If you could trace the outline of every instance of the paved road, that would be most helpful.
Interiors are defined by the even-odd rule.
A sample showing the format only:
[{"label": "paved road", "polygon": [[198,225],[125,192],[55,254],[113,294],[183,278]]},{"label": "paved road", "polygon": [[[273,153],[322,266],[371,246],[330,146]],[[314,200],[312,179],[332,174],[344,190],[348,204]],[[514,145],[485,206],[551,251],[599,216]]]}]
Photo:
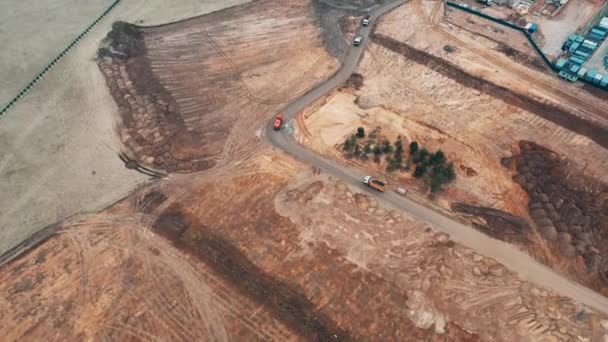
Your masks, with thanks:
[{"label": "paved road", "polygon": [[[322,157],[306,149],[294,140],[290,130],[285,129],[278,132],[272,130],[272,120],[265,129],[265,137],[272,144],[298,160],[315,166],[327,173],[376,196],[384,204],[402,211],[417,219],[427,222],[437,229],[449,234],[453,240],[475,250],[481,254],[495,259],[511,270],[517,272],[522,278],[542,287],[551,289],[559,294],[573,299],[608,315],[608,298],[564,277],[538,262],[525,253],[506,243],[489,237],[469,227],[444,216],[438,212],[392,192],[378,193],[363,185],[362,178],[366,175],[361,171]],[[361,27],[358,34],[364,38],[362,46],[352,48],[343,62],[342,68],[331,78],[286,106],[282,112],[288,125],[292,125],[296,114],[300,111],[345,82],[356,68],[368,42],[370,27]],[[408,1],[398,0],[379,8],[372,14],[372,22],[383,14]]]}]

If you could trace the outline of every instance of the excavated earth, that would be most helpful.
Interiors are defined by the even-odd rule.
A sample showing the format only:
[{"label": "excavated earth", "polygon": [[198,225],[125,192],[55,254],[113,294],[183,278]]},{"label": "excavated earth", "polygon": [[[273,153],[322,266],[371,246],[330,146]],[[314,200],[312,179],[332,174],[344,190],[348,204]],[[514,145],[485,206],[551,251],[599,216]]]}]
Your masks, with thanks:
[{"label": "excavated earth", "polygon": [[[393,188],[402,187],[408,189],[408,195],[443,209],[462,213],[475,219],[467,221],[477,229],[491,236],[520,246],[540,261],[598,291],[606,293],[604,258],[606,210],[603,203],[608,179],[604,171],[608,165],[608,132],[605,123],[606,101],[599,101],[586,92],[538,70],[533,65],[505,56],[505,43],[523,53],[529,53],[519,40],[504,40],[499,44],[497,36],[504,35],[484,26],[480,28],[486,35],[473,36],[479,20],[460,19],[457,23],[452,12],[446,19],[442,17],[443,9],[438,2],[418,0],[410,2],[390,13],[380,21],[358,69],[345,86],[329,95],[299,115],[297,136],[300,142],[316,152],[357,167],[386,180]],[[457,168],[457,177],[433,202],[427,200],[428,186],[405,171],[386,172],[386,162],[372,163],[372,157],[346,159],[340,146],[355,130],[363,126],[368,134],[375,132],[379,139],[402,137],[405,143],[416,141],[431,151],[442,149]],[[525,164],[531,156],[522,146],[536,150],[532,168]],[[554,200],[566,205],[564,212],[555,207]],[[552,91],[558,87],[567,87],[569,94]],[[420,34],[413,34],[404,28],[416,27]],[[543,206],[548,197],[550,212]],[[550,164],[551,158],[557,158],[559,164]],[[548,87],[542,94],[539,90],[541,85]],[[541,158],[541,150],[549,151]]]},{"label": "excavated earth", "polygon": [[[381,205],[373,197],[351,190],[346,184],[315,172],[263,144],[256,132],[286,103],[329,77],[339,66],[341,52],[337,37],[352,34],[352,24],[367,6],[376,6],[380,1],[277,1],[263,0],[168,25],[144,28],[117,22],[99,52],[98,64],[119,107],[122,121],[119,132],[127,156],[144,165],[171,172],[170,176],[143,187],[127,198],[100,213],[72,217],[50,228],[0,260],[0,334],[8,340],[109,340],[322,341],[376,340],[385,341],[530,341],[597,340],[608,337],[608,319],[571,300],[528,283],[495,261],[456,243],[427,225]],[[537,232],[536,223],[527,225],[510,212],[462,204],[459,209],[484,218],[478,227],[509,223],[513,232]],[[579,227],[586,213],[578,202],[559,218]],[[350,78],[348,86],[358,92],[368,89],[369,68]],[[394,51],[375,44],[370,54],[375,58]],[[591,237],[585,251],[602,248],[597,237]],[[342,13],[333,20],[318,13],[325,9]],[[531,167],[533,158],[514,162]],[[525,183],[542,184],[526,174]],[[574,236],[574,249],[585,237]],[[505,151],[497,149],[487,154],[491,157]]]},{"label": "excavated earth", "polygon": [[497,262],[449,240],[446,235],[433,232],[432,228],[390,209],[382,208],[373,197],[352,191],[346,184],[315,174],[283,156],[270,151],[252,159],[226,176],[202,174],[162,181],[142,189],[134,195],[100,214],[84,216],[65,221],[53,237],[0,269],[1,332],[8,339],[79,339],[144,340],[154,338],[163,340],[322,341],[376,340],[389,341],[419,341],[536,340],[600,339],[606,332],[608,321],[575,302],[521,280]]}]

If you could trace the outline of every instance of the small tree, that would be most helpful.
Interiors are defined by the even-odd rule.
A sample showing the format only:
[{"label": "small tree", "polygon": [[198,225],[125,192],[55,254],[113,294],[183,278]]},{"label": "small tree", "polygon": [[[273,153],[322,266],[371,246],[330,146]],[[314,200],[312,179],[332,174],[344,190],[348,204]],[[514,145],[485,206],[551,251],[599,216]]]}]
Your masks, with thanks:
[{"label": "small tree", "polygon": [[430,189],[432,193],[436,193],[440,191],[441,190],[442,182],[437,178],[439,177],[432,176],[430,182]]},{"label": "small tree", "polygon": [[353,147],[350,137],[346,139],[343,146],[344,151],[351,151]]},{"label": "small tree", "polygon": [[359,127],[357,128],[357,132],[356,136],[359,138],[364,138],[365,136],[365,131],[363,127]]},{"label": "small tree", "polygon": [[411,155],[415,154],[419,149],[419,145],[417,141],[412,141],[409,146],[409,150]]},{"label": "small tree", "polygon": [[442,150],[438,150],[436,153],[432,154],[431,154],[429,159],[431,164],[438,166],[443,165],[446,159],[446,157],[443,151]]},{"label": "small tree", "polygon": [[397,139],[394,144],[395,146],[395,152],[399,154],[402,154],[403,152],[403,146],[401,138],[401,136],[398,136]]},{"label": "small tree", "polygon": [[426,170],[426,166],[422,165],[418,165],[415,170],[414,173],[414,177],[419,178],[420,178],[425,174]]},{"label": "small tree", "polygon": [[357,157],[359,157],[361,154],[361,150],[359,145],[357,144],[355,144],[354,150],[353,154]]},{"label": "small tree", "polygon": [[369,154],[372,153],[371,143],[369,142],[367,142],[364,147],[364,152],[365,154]]},{"label": "small tree", "polygon": [[380,145],[376,144],[373,149],[373,152],[375,156],[379,157],[382,153],[382,149],[381,149]]},{"label": "small tree", "polygon": [[387,158],[388,165],[387,166],[387,171],[391,172],[397,170],[401,168],[401,161],[393,158],[388,157],[390,158]]},{"label": "small tree", "polygon": [[419,164],[426,164],[427,162],[427,158],[429,155],[429,151],[424,148],[423,148],[416,153],[415,154],[413,159],[414,163]]},{"label": "small tree", "polygon": [[448,181],[452,181],[455,179],[456,175],[456,173],[454,168],[454,164],[451,162],[450,162],[447,167],[446,170],[447,179]]},{"label": "small tree", "polygon": [[392,152],[393,151],[393,147],[392,146],[388,140],[384,140],[383,143],[382,147],[382,151],[387,154]]}]

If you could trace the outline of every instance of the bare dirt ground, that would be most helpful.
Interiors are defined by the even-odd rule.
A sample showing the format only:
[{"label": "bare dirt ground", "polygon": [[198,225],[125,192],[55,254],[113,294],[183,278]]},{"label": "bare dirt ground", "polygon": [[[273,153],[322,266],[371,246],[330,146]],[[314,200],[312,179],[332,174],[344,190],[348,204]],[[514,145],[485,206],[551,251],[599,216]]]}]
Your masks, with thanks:
[{"label": "bare dirt ground", "polygon": [[100,67],[119,106],[124,125],[121,129],[121,139],[139,162],[165,170],[185,172],[207,169],[220,162],[228,163],[238,150],[246,156],[259,147],[259,143],[244,138],[255,138],[251,131],[246,137],[242,132],[280,108],[284,104],[303,93],[336,71],[340,63],[328,53],[323,44],[322,31],[315,25],[316,17],[312,2],[258,1],[248,5],[240,6],[206,16],[159,27],[142,28],[115,25],[110,37],[112,43],[105,54],[109,56],[100,61]]},{"label": "bare dirt ground", "polygon": [[[575,302],[524,282],[496,262],[457,244],[420,222],[379,206],[375,200],[323,175],[313,176],[308,168],[262,145],[258,130],[277,112],[283,102],[328,77],[337,65],[331,49],[320,44],[304,46],[317,56],[291,46],[294,36],[279,29],[299,23],[298,31],[311,37],[327,37],[327,28],[315,13],[315,8],[298,2],[255,2],[263,9],[282,11],[273,21],[248,5],[177,23],[142,30],[146,46],[156,45],[157,50],[143,49],[150,68],[130,70],[115,57],[131,50],[118,46],[100,63],[118,107],[125,129],[130,121],[149,120],[146,126],[134,130],[140,134],[160,117],[177,118],[181,131],[199,133],[175,140],[173,152],[183,153],[192,164],[191,151],[198,152],[201,135],[222,131],[214,167],[190,174],[174,173],[166,178],[138,188],[131,196],[100,213],[73,217],[47,231],[54,235],[0,268],[0,320],[0,334],[10,340],[109,340],[328,341],[371,340],[394,341],[462,341],[493,340],[516,341],[601,340],[608,332],[608,320]],[[413,122],[432,131],[438,131],[422,121],[442,106],[429,107],[420,117],[404,119],[399,106],[410,102],[423,109],[424,89],[456,107],[458,100],[451,98],[449,89],[457,89],[456,95],[479,96],[489,103],[488,109],[499,102],[490,95],[471,90],[423,64],[413,62],[375,43],[362,65],[363,83],[359,103],[346,108],[360,114],[371,110],[379,119],[363,118],[391,122],[396,134],[401,122]],[[274,37],[262,37],[259,47],[239,35],[241,22]],[[482,173],[484,163],[503,156],[513,142],[492,149],[476,166]],[[407,82],[419,71],[438,82],[427,88],[422,81],[416,86]],[[335,95],[338,110],[356,97],[347,89]],[[223,19],[203,28],[211,38],[202,43],[199,23],[219,17]],[[431,145],[436,143],[425,132],[412,129],[410,134]],[[396,94],[390,106],[374,105],[374,99],[385,101],[386,94]],[[295,58],[285,64],[286,52],[304,54],[309,60]],[[401,75],[390,68],[378,68],[375,61],[399,67]],[[95,103],[101,108],[112,103],[109,92],[102,92],[108,101]],[[275,39],[278,47],[270,53],[266,41]],[[285,73],[286,66],[303,69],[298,73]],[[89,71],[103,81],[98,69],[88,67]],[[216,118],[223,126],[205,125]],[[469,163],[451,150],[449,156]],[[349,8],[362,5],[356,1],[343,5]],[[79,190],[95,196],[86,185]],[[227,121],[216,114],[227,111]],[[187,50],[185,42],[199,48]],[[479,201],[487,201],[480,189]],[[225,95],[226,86],[235,97]],[[589,138],[581,142],[594,147]],[[540,118],[542,125],[554,125]],[[503,170],[505,183],[510,174]],[[504,107],[523,112],[509,104]],[[187,35],[174,27],[189,30]]]},{"label": "bare dirt ground", "polygon": [[[104,78],[95,61],[96,51],[115,20],[163,22],[162,17],[178,19],[219,9],[226,5],[235,5],[237,1],[221,1],[201,2],[197,0],[173,2],[169,9],[163,1],[140,1],[121,3],[67,55],[15,106],[0,119],[0,192],[5,195],[0,197],[0,253],[4,252],[40,229],[76,213],[99,210],[121,199],[148,178],[126,168],[118,156],[121,146],[115,130],[118,120],[118,109],[105,84]],[[103,11],[103,5],[110,2],[96,2],[76,5],[71,1],[39,2],[36,6],[15,3],[10,6],[3,6],[1,25],[7,30],[0,30],[16,34],[2,34],[4,48],[0,64],[3,74],[0,102],[15,96],[20,85],[25,84],[79,33]],[[39,24],[48,22],[48,29],[41,30]]]},{"label": "bare dirt ground", "polygon": [[[454,26],[442,19],[443,7],[440,2],[430,1],[413,1],[386,16],[375,33],[380,36],[385,36],[405,44],[419,51],[423,51],[432,56],[439,57],[457,66],[466,72],[535,101],[552,106],[553,115],[545,114],[546,118],[560,123],[578,132],[589,135],[594,127],[602,127],[602,132],[590,137],[605,145],[608,143],[602,140],[608,125],[604,113],[608,112],[608,103],[581,89],[580,85],[570,84],[560,79],[554,74],[549,74],[538,71],[521,64],[515,63],[501,52],[497,43]],[[451,53],[444,51],[444,45],[455,45],[455,51]],[[412,34],[418,31],[422,34]]]},{"label": "bare dirt ground", "polygon": [[484,37],[495,42],[497,51],[501,52],[522,64],[538,70],[553,73],[534,49],[524,35],[520,32],[495,23],[489,20],[478,17],[457,9],[447,7],[444,20],[454,25],[475,35]]},{"label": "bare dirt ground", "polygon": [[[53,0],[39,3],[34,6],[30,3],[15,1],[7,1],[3,3],[3,9],[0,14],[0,43],[3,47],[0,53],[0,105],[2,107],[10,101],[38,73],[111,4],[112,0],[99,0],[87,1],[86,4],[76,0]],[[43,26],[45,31],[40,31]]]},{"label": "bare dirt ground", "polygon": [[602,318],[570,300],[523,282],[496,262],[450,241],[447,236],[396,212],[381,208],[373,198],[352,191],[345,184],[317,175],[281,155],[267,150],[227,173],[206,172],[168,180],[147,187],[101,214],[84,216],[62,223],[59,234],[0,270],[2,332],[7,339],[93,339],[252,340],[323,340],[452,341],[496,340],[549,341],[582,338],[597,340],[604,334]]},{"label": "bare dirt ground", "polygon": [[[592,139],[591,130],[573,132],[570,125],[547,115],[556,111],[546,99],[541,103],[525,98],[530,93],[514,93],[520,90],[491,85],[484,79],[497,80],[502,76],[512,76],[500,67],[524,68],[515,61],[506,62],[507,56],[499,56],[488,46],[483,52],[501,59],[501,63],[491,66],[497,73],[482,73],[473,68],[466,72],[458,66],[479,61],[458,53],[470,49],[468,45],[459,46],[460,36],[470,34],[455,28],[456,39],[443,41],[431,31],[424,31],[420,25],[422,33],[411,37],[418,45],[418,49],[377,34],[358,70],[360,84],[338,90],[298,116],[297,135],[300,141],[313,150],[367,170],[371,174],[388,180],[392,187],[407,187],[413,197],[423,198],[429,187],[413,178],[410,172],[386,172],[386,163],[375,164],[372,160],[346,159],[340,145],[361,126],[369,132],[379,127],[382,136],[394,141],[399,134],[406,144],[415,140],[431,151],[442,149],[456,165],[457,178],[433,204],[449,209],[462,202],[483,208],[498,209],[496,213],[486,210],[460,210],[484,219],[473,223],[479,229],[497,238],[520,245],[540,260],[570,275],[586,285],[602,292],[605,285],[603,260],[600,256],[605,245],[602,228],[606,221],[602,200],[605,196],[607,150],[600,139]],[[566,164],[558,172],[554,165],[534,166],[535,174],[542,175],[557,173],[553,179],[527,185],[528,174],[514,183],[513,176],[530,171],[525,163],[511,162],[502,158],[520,155],[520,141],[530,140],[549,149]],[[563,213],[552,208],[552,220],[566,226],[552,234],[549,230],[545,212],[533,214],[546,191],[552,200],[568,203]],[[404,32],[402,26],[407,24],[406,16],[415,14],[426,2],[407,4],[390,14],[376,32],[388,31],[385,25],[393,25],[393,18],[399,17],[399,29],[391,32]],[[448,44],[454,48],[453,52],[437,52],[439,44]],[[444,24],[435,19],[437,30],[443,30]],[[477,44],[473,49],[482,50],[485,45]],[[605,105],[605,101],[595,100],[594,104]],[[564,233],[560,243],[557,238],[559,232]],[[414,37],[428,37],[426,42]],[[477,41],[487,41],[482,37],[476,37]],[[409,18],[414,21],[419,20],[418,16]],[[603,112],[594,112],[600,118]]]}]

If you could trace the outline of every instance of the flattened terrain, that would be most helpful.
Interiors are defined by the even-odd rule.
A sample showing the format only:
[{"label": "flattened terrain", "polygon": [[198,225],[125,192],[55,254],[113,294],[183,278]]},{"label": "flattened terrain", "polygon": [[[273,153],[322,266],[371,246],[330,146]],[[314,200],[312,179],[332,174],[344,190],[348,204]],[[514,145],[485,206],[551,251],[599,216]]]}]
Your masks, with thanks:
[{"label": "flattened terrain", "polygon": [[229,175],[211,177],[201,174],[184,179],[163,180],[102,213],[67,221],[60,234],[0,270],[3,325],[0,332],[11,339],[23,338],[38,339],[52,331],[58,340],[77,336],[83,339],[113,339],[232,340],[297,341],[301,340],[472,341],[491,339],[510,340],[555,340],[578,336],[594,339],[604,333],[599,324],[601,318],[573,301],[522,281],[499,264],[449,240],[446,235],[434,233],[430,227],[381,206],[372,197],[352,191],[344,184],[311,173],[287,158],[271,152],[253,158]]},{"label": "flattened terrain", "polygon": [[112,48],[130,56],[126,59],[119,53],[100,62],[100,67],[121,110],[124,125],[121,129],[121,139],[137,160],[147,165],[167,170],[184,172],[208,169],[219,162],[228,163],[236,157],[250,154],[260,145],[251,129],[291,100],[325,79],[336,70],[340,63],[325,50],[320,28],[316,25],[316,14],[311,2],[293,1],[256,1],[256,2],[173,24],[147,28],[123,27],[115,26],[112,36]]},{"label": "flattened terrain", "polygon": [[[299,117],[299,138],[306,145],[320,153],[344,160],[341,143],[360,126],[368,132],[378,128],[381,135],[393,140],[400,134],[406,143],[416,140],[431,152],[441,148],[456,166],[457,178],[434,203],[448,210],[457,202],[501,210],[526,220],[529,226],[522,231],[491,219],[473,222],[481,230],[493,236],[522,244],[541,261],[575,277],[582,283],[604,293],[606,289],[606,262],[602,256],[608,245],[603,231],[608,219],[605,206],[608,157],[602,125],[592,121],[580,122],[584,111],[603,121],[605,112],[593,108],[606,106],[606,101],[591,98],[589,102],[580,101],[575,104],[548,90],[542,99],[536,97],[534,85],[528,90],[521,87],[506,88],[512,77],[520,78],[520,84],[527,84],[522,74],[510,72],[522,68],[541,79],[549,77],[496,52],[501,48],[493,43],[472,45],[464,44],[465,39],[471,39],[470,32],[455,28],[437,18],[428,23],[413,14],[423,10],[425,4],[432,9],[432,2],[410,2],[389,15],[379,26],[376,35],[358,69],[361,84],[335,92]],[[369,173],[387,178],[392,185],[411,189],[411,196],[420,197],[428,192],[428,186],[411,176],[412,172],[386,172],[386,165],[355,159],[345,161],[367,169]],[[402,37],[401,26],[416,23],[429,28],[426,32],[438,40],[422,40],[417,36]],[[492,63],[477,55],[473,59],[471,51],[480,51],[481,56],[496,56]],[[583,90],[574,87],[574,92],[586,101],[590,95]],[[479,62],[498,72],[483,72],[476,67]],[[448,52],[438,47],[448,43],[454,51]],[[556,79],[547,80],[557,85],[565,83]],[[459,39],[449,41],[442,36],[453,36]]]}]

